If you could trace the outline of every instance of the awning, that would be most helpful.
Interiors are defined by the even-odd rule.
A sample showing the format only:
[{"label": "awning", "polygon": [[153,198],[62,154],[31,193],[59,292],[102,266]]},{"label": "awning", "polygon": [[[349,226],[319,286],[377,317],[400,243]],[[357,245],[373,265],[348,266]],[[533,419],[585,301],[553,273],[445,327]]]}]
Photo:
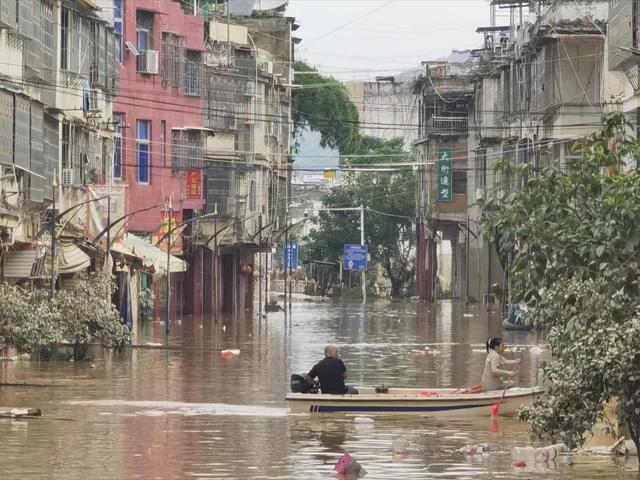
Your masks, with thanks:
[{"label": "awning", "polygon": [[44,258],[38,259],[38,250],[21,250],[19,251],[7,251],[5,259],[3,273],[4,278],[9,279],[27,279],[38,278],[42,276],[44,264]]},{"label": "awning", "polygon": [[[149,242],[131,234],[126,234],[122,240],[123,244],[134,252],[143,259],[143,264],[148,267],[153,266],[158,273],[165,274],[167,269],[167,253],[149,243]],[[169,258],[169,268],[171,273],[185,272],[187,269],[187,265],[185,261],[172,255]]]},{"label": "awning", "polygon": [[70,274],[78,272],[89,267],[91,262],[90,257],[85,253],[70,239],[62,239],[60,243],[60,249],[57,256],[58,258],[58,274]]}]

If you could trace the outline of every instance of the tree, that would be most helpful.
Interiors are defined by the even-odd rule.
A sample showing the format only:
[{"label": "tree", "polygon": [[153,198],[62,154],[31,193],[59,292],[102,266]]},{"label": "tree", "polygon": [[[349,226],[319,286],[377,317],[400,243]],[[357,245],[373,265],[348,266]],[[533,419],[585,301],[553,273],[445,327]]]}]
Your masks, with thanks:
[{"label": "tree", "polygon": [[[547,329],[554,360],[544,367],[546,394],[520,413],[522,418],[532,423],[534,431],[539,437],[565,441],[571,448],[581,444],[603,413],[604,403],[615,397],[620,399],[621,419],[626,422],[633,440],[638,447],[640,430],[640,177],[637,169],[640,156],[640,144],[626,133],[630,127],[621,114],[603,115],[601,131],[586,138],[573,147],[582,159],[562,169],[550,164],[538,170],[526,165],[518,168],[506,164],[503,169],[523,184],[520,190],[486,202],[482,230],[500,245],[501,254],[510,258],[509,273],[512,279],[512,294],[515,301],[526,301],[530,307],[532,319],[539,327]],[[634,169],[625,173],[628,162],[635,162]]]},{"label": "tree", "polygon": [[[399,169],[391,172],[355,173],[348,174],[342,185],[332,189],[323,202],[326,208],[365,206],[366,210],[365,215],[365,227],[366,239],[373,262],[381,265],[390,281],[392,288],[392,296],[397,297],[410,292],[415,272],[414,254],[415,238],[412,228],[412,219],[415,212],[415,196],[416,180],[412,171]],[[359,212],[321,212],[318,228],[310,235],[309,242],[305,249],[305,258],[328,261],[337,261],[343,253],[343,244],[348,243],[359,243],[360,238],[359,223]],[[407,159],[400,140],[384,141],[364,137],[359,152],[364,156],[357,159],[358,164],[392,163],[403,162]]]},{"label": "tree", "polygon": [[0,334],[5,344],[16,348],[20,353],[24,353],[42,350],[63,341],[62,318],[61,312],[48,299],[48,291],[42,289],[28,290],[18,286],[13,286],[6,283],[0,283]]},{"label": "tree", "polygon": [[4,283],[0,284],[0,335],[6,344],[26,353],[37,352],[64,342],[73,343],[75,359],[84,358],[89,343],[98,339],[104,347],[120,349],[130,341],[130,333],[127,326],[123,324],[120,314],[111,303],[111,296],[113,285],[110,278],[97,274],[83,274],[76,280],[73,290],[60,290],[54,301],[49,300],[47,289],[28,289]]},{"label": "tree", "polygon": [[294,92],[292,112],[295,138],[297,139],[307,128],[321,133],[321,147],[337,148],[341,155],[351,154],[357,149],[360,141],[358,111],[349,98],[345,86],[340,82],[330,77],[323,76],[314,68],[301,61],[295,63],[296,81],[302,88]]},{"label": "tree", "polygon": [[97,339],[107,348],[121,349],[129,342],[130,334],[127,326],[123,324],[121,316],[111,301],[114,285],[111,277],[100,274],[84,274],[79,276],[72,289],[59,291],[57,297],[57,307],[63,314],[64,321],[63,326],[65,339],[74,345],[74,358],[83,359],[86,355],[88,344]]}]

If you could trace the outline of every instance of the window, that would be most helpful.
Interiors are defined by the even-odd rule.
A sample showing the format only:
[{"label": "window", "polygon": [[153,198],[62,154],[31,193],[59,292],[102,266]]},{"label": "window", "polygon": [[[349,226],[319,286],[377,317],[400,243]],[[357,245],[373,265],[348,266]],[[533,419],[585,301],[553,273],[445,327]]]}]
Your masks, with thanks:
[{"label": "window", "polygon": [[161,123],[161,164],[164,168],[166,165],[166,146],[167,142],[166,133],[166,121],[162,120]]},{"label": "window", "polygon": [[453,179],[452,177],[453,183],[452,187],[453,189],[453,194],[467,194],[467,171],[458,171],[454,170],[453,173]]},{"label": "window", "polygon": [[179,87],[183,84],[185,49],[185,42],[184,38],[174,34],[165,32],[162,36],[162,68],[163,82],[164,86],[169,86]]},{"label": "window", "polygon": [[61,69],[66,70],[69,68],[69,51],[70,29],[70,21],[71,17],[69,9],[63,7],[61,14]]},{"label": "window", "polygon": [[137,48],[140,53],[137,58],[137,71],[144,71],[146,66],[145,64],[146,56],[142,53],[148,50],[153,50],[153,13],[139,10],[137,11],[136,24],[136,28]]},{"label": "window", "polygon": [[123,43],[124,35],[123,24],[123,0],[114,0],[114,28],[116,36],[116,43],[119,48],[119,57],[120,64],[124,64],[124,50]]},{"label": "window", "polygon": [[150,179],[151,147],[150,143],[151,139],[151,121],[145,120],[137,120],[137,182],[141,184],[150,184]]},{"label": "window", "polygon": [[115,132],[114,137],[114,154],[113,177],[115,179],[122,179],[122,157],[123,147],[122,128],[124,120],[124,117],[122,113],[113,113],[113,120]]},{"label": "window", "polygon": [[476,188],[484,188],[486,185],[486,149],[480,149],[476,150],[475,165]]},{"label": "window", "polygon": [[187,51],[186,58],[186,75],[184,89],[185,94],[195,96],[200,95],[200,85],[201,81],[200,76],[200,59],[201,55],[200,52],[192,51]]},{"label": "window", "polygon": [[257,206],[257,202],[256,185],[255,181],[251,181],[250,183],[249,196],[249,207],[250,211],[255,211]]},{"label": "window", "polygon": [[200,130],[192,130],[172,129],[172,167],[174,171],[186,169],[203,168],[204,138]]}]

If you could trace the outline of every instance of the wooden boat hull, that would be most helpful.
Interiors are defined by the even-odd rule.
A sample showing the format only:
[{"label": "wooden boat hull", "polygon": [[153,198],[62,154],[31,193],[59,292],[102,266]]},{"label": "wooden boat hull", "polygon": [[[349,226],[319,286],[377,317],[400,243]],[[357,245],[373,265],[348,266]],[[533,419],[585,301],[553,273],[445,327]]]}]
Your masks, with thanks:
[{"label": "wooden boat hull", "polygon": [[[410,389],[392,388],[386,393],[376,393],[374,387],[359,388],[360,395],[339,395],[291,393],[286,396],[291,414],[413,414],[431,416],[490,416],[492,408],[500,399],[502,391],[485,392],[480,394],[459,394],[450,389]],[[507,390],[500,408],[500,415],[513,415],[521,406],[530,405],[536,397],[542,393],[542,389],[538,387],[532,388],[515,388]]]}]

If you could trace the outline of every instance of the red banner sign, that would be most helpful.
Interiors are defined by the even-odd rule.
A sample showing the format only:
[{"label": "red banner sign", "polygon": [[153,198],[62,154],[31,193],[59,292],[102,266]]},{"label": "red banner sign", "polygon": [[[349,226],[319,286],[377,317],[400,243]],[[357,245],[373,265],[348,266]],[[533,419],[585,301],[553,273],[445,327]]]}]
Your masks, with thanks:
[{"label": "red banner sign", "polygon": [[189,170],[187,173],[187,198],[200,198],[202,189],[202,176],[200,170]]}]

